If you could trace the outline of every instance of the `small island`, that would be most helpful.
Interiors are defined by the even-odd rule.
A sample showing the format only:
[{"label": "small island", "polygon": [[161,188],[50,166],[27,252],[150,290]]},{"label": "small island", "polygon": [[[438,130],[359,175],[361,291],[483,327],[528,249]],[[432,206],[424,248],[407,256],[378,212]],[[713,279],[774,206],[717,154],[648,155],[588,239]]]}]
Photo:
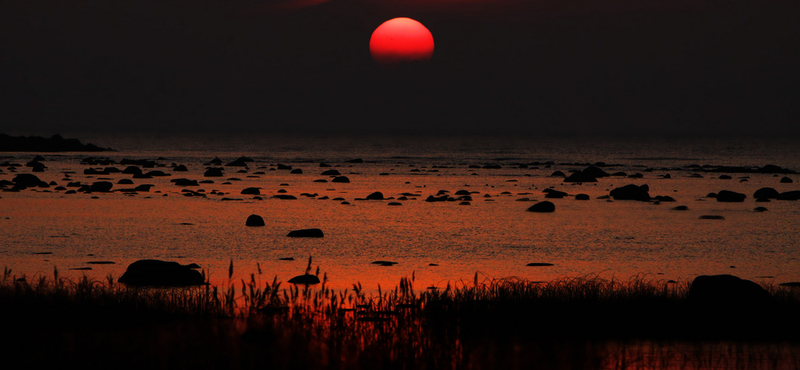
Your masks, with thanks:
[{"label": "small island", "polygon": [[103,148],[90,143],[86,144],[81,143],[78,139],[66,139],[57,134],[49,138],[37,136],[23,136],[15,137],[4,134],[0,134],[0,152],[93,152],[114,151],[110,148]]}]

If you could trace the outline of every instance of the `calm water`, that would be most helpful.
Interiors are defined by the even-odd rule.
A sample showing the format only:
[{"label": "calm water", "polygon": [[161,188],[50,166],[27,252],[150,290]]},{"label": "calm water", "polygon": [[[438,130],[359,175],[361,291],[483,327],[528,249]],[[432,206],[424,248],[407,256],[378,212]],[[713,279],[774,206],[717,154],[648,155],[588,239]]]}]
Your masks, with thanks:
[{"label": "calm water", "polygon": [[[42,154],[48,169],[36,176],[55,183],[113,181],[115,190],[152,183],[152,190],[134,195],[122,193],[65,194],[52,188],[0,193],[0,261],[19,275],[51,274],[56,266],[62,274],[102,278],[109,274],[119,277],[135,259],[153,258],[200,264],[216,282],[225,283],[229,262],[234,261],[236,279],[262,270],[262,278],[284,280],[303,273],[310,255],[334,288],[346,288],[359,281],[368,289],[394,287],[401,277],[415,275],[417,288],[466,280],[514,276],[535,280],[592,274],[623,279],[646,273],[656,279],[688,280],[699,274],[731,273],[752,280],[779,283],[800,280],[800,203],[790,201],[754,202],[753,191],[768,186],[781,191],[800,190],[798,183],[780,183],[774,174],[731,174],[729,181],[689,165],[763,166],[769,164],[800,171],[800,146],[793,140],[700,139],[432,138],[402,137],[335,138],[189,136],[127,137],[72,135],[118,152]],[[133,180],[134,185],[115,184],[129,174],[85,175],[84,169],[107,167],[80,164],[88,156],[113,159],[145,159],[157,161],[158,168],[172,176]],[[643,178],[610,177],[578,186],[550,176],[556,170],[568,173],[596,162],[606,162],[605,172],[641,173]],[[614,188],[629,184],[649,184],[651,194],[675,197],[676,203],[596,200]],[[243,154],[256,160],[247,167],[225,167],[224,177],[206,178],[204,164],[217,156],[226,164]],[[541,190],[551,187],[571,194],[564,199],[552,199],[557,211],[545,214],[524,211],[545,197]],[[427,197],[445,189],[451,195],[462,189],[473,193],[469,206],[453,202],[424,202]],[[720,203],[705,194],[726,189],[748,194],[744,203]],[[293,229],[321,228],[326,236],[320,239],[290,238],[285,235]],[[313,182],[331,168],[350,178],[351,183]],[[0,160],[26,164],[36,153],[3,153]],[[266,227],[245,227],[245,220],[251,213],[264,216]],[[169,181],[180,178],[214,182],[181,188]],[[357,200],[377,191],[396,199],[372,201]],[[261,187],[261,200],[239,193],[247,187]],[[276,169],[279,163],[302,169],[302,175]],[[206,197],[183,197],[183,189],[206,193]],[[390,268],[372,264],[376,259],[399,262]],[[282,189],[298,200],[272,199]],[[16,174],[3,167],[0,180],[11,180]],[[526,267],[529,262],[552,262],[552,267]],[[700,215],[722,215],[725,220],[700,220]],[[185,164],[189,172],[173,172],[172,164]],[[588,202],[573,199],[578,192],[592,196]],[[677,205],[689,206],[689,211],[670,210]],[[768,208],[768,212],[753,212],[758,205]],[[473,167],[499,164],[499,169]],[[89,264],[94,261],[111,261],[115,264]],[[29,172],[29,168],[19,167],[15,173]],[[359,157],[364,163],[347,163]],[[320,168],[321,161],[333,167]]]}]

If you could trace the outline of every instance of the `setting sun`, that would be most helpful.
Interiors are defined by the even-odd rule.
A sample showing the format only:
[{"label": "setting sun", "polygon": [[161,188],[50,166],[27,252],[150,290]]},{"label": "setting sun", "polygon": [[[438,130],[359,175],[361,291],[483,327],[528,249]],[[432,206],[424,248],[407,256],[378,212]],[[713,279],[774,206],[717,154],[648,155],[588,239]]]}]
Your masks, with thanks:
[{"label": "setting sun", "polygon": [[409,18],[401,17],[389,20],[380,25],[372,34],[369,46],[372,57],[379,65],[390,68],[406,64],[424,63],[431,59],[434,49],[433,37],[429,30],[419,22]]}]

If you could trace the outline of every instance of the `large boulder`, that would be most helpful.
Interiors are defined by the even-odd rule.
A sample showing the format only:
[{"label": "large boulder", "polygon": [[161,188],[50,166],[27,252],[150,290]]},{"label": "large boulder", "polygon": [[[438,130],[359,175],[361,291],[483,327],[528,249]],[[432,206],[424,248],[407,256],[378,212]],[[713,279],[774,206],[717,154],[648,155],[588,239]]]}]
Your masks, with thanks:
[{"label": "large boulder", "polygon": [[775,189],[770,187],[765,187],[757,190],[753,195],[754,198],[759,199],[777,199],[780,193]]},{"label": "large boulder", "polygon": [[251,158],[243,156],[242,156],[231,162],[226,164],[226,166],[241,167],[246,167],[248,166],[247,162],[253,162],[255,161]]},{"label": "large boulder", "polygon": [[651,198],[649,194],[649,186],[646,184],[639,186],[632,184],[631,184],[611,190],[609,194],[613,199],[618,200],[628,200],[649,201]]},{"label": "large boulder", "polygon": [[570,183],[597,182],[597,179],[593,176],[583,171],[576,171],[564,179],[563,182]]},{"label": "large boulder", "polygon": [[735,309],[745,306],[762,304],[770,302],[772,298],[769,292],[755,282],[747,280],[731,275],[702,275],[695,278],[690,287],[688,294],[688,300],[693,303],[698,304],[720,306],[726,306],[726,308]]},{"label": "large boulder", "polygon": [[223,168],[215,167],[208,167],[204,173],[204,177],[222,177],[223,175]]},{"label": "large boulder", "polygon": [[250,187],[242,190],[241,193],[243,195],[260,195],[260,188],[256,187]]},{"label": "large boulder", "polygon": [[261,216],[255,214],[251,214],[247,219],[246,222],[246,226],[256,227],[265,226],[265,222]]},{"label": "large boulder", "polygon": [[322,230],[315,228],[311,228],[313,229],[309,229],[293,230],[286,235],[289,237],[307,237],[320,238],[325,236]]},{"label": "large boulder", "polygon": [[39,185],[42,181],[35,175],[31,174],[19,174],[14,177],[12,181],[16,186],[31,187],[35,187]]},{"label": "large boulder", "polygon": [[778,194],[780,195],[775,199],[780,200],[800,200],[800,191],[796,190],[792,190],[794,191],[789,191]]},{"label": "large boulder", "polygon": [[380,192],[373,192],[366,197],[367,200],[383,200],[384,198],[383,194]]},{"label": "large boulder", "polygon": [[746,195],[744,194],[726,190],[722,190],[717,193],[717,202],[742,202],[746,199]]},{"label": "large boulder", "polygon": [[318,277],[314,275],[310,274],[305,274],[303,275],[296,276],[292,278],[287,282],[294,284],[309,285],[321,283]]},{"label": "large boulder", "polygon": [[599,168],[595,166],[589,166],[581,171],[583,174],[597,178],[607,177],[611,175]]},{"label": "large boulder", "polygon": [[568,196],[568,193],[561,191],[560,191],[553,189],[548,188],[543,190],[543,191],[546,195],[545,194],[545,198],[558,199]]},{"label": "large boulder", "polygon": [[129,265],[126,271],[118,280],[121,283],[134,286],[188,286],[205,284],[204,278],[201,273],[193,269],[197,265],[182,265],[176,262],[156,260],[139,260]]},{"label": "large boulder", "polygon": [[90,190],[92,192],[108,192],[112,189],[113,185],[113,183],[106,181],[98,181],[100,182],[95,182],[91,185]]},{"label": "large boulder", "polygon": [[348,177],[344,176],[337,176],[331,180],[331,182],[338,183],[350,183],[350,181]]},{"label": "large boulder", "polygon": [[547,201],[543,201],[535,204],[527,209],[528,212],[554,212],[555,210],[555,205],[551,202]]}]

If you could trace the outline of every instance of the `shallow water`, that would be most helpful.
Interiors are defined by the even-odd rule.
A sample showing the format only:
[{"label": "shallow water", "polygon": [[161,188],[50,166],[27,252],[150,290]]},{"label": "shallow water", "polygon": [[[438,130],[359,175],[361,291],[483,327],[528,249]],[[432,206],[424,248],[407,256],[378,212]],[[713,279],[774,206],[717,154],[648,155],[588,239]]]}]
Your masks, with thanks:
[{"label": "shallow water", "polygon": [[[286,280],[304,272],[309,255],[337,290],[361,281],[366,289],[393,287],[402,277],[414,275],[417,288],[478,279],[515,276],[536,281],[591,274],[624,279],[645,273],[655,279],[688,280],[699,274],[729,273],[758,281],[778,283],[800,280],[800,204],[792,201],[755,202],[751,194],[765,185],[783,191],[800,189],[797,184],[783,184],[774,174],[731,174],[732,180],[719,179],[720,173],[707,173],[689,165],[763,166],[769,163],[800,171],[799,146],[793,141],[726,139],[451,138],[385,137],[353,138],[131,136],[126,138],[82,135],[83,141],[116,148],[118,152],[44,154],[47,171],[36,176],[66,186],[65,172],[74,171],[68,179],[86,184],[107,179],[118,189],[153,183],[152,190],[132,195],[118,192],[68,195],[53,188],[0,193],[0,260],[16,274],[51,275],[54,268],[69,276],[120,276],[128,264],[143,257],[198,263],[211,274],[212,281],[225,284],[231,259],[235,267],[234,281],[262,270],[262,280]],[[115,184],[128,174],[83,175],[85,168],[80,159],[92,156],[120,161],[124,158],[157,160],[159,168],[172,176],[133,180],[135,185]],[[643,179],[612,177],[580,185],[567,184],[550,175],[557,170],[568,173],[596,162],[606,162],[605,172],[643,173]],[[625,184],[649,184],[651,196],[670,195],[677,201],[660,203],[595,199]],[[204,163],[217,156],[226,164],[243,154],[255,160],[243,174],[240,167],[226,167],[222,178],[204,178]],[[563,199],[552,199],[557,212],[547,214],[524,212],[529,206],[544,199],[543,189],[551,187],[571,194]],[[424,198],[446,189],[450,195],[462,189],[472,192],[470,206],[452,202],[424,202]],[[748,194],[744,203],[720,203],[705,194],[725,189]],[[315,182],[326,169],[335,169],[351,179],[351,184]],[[419,194],[390,207],[392,200],[358,201],[376,190],[396,199],[404,193]],[[323,229],[325,238],[287,238],[288,231],[313,227]],[[2,153],[0,160],[26,164],[36,153]],[[186,188],[170,183],[176,177],[215,182]],[[244,222],[250,213],[264,216],[266,227],[245,227]],[[240,193],[242,188],[261,187],[262,201]],[[207,197],[182,197],[183,189],[204,190]],[[274,166],[279,163],[303,169],[303,174],[291,174]],[[273,199],[280,188],[298,200]],[[399,262],[389,268],[369,263],[378,259]],[[171,164],[186,164],[188,172],[172,172]],[[700,215],[722,215],[725,220],[700,220]],[[11,180],[15,174],[4,167],[0,179]],[[579,202],[571,196],[582,192],[593,199]],[[529,262],[553,263],[548,267],[526,267]],[[688,205],[689,211],[670,210],[676,205]],[[501,169],[469,167],[499,164]],[[768,212],[753,212],[756,206],[768,207]],[[114,264],[88,264],[93,261],[110,261]],[[365,163],[346,163],[358,157]],[[320,169],[320,161],[334,166]],[[295,261],[278,261],[283,257],[293,257]],[[16,173],[31,171],[19,166]],[[349,205],[332,199],[342,197]],[[698,172],[703,178],[688,177]]]}]

